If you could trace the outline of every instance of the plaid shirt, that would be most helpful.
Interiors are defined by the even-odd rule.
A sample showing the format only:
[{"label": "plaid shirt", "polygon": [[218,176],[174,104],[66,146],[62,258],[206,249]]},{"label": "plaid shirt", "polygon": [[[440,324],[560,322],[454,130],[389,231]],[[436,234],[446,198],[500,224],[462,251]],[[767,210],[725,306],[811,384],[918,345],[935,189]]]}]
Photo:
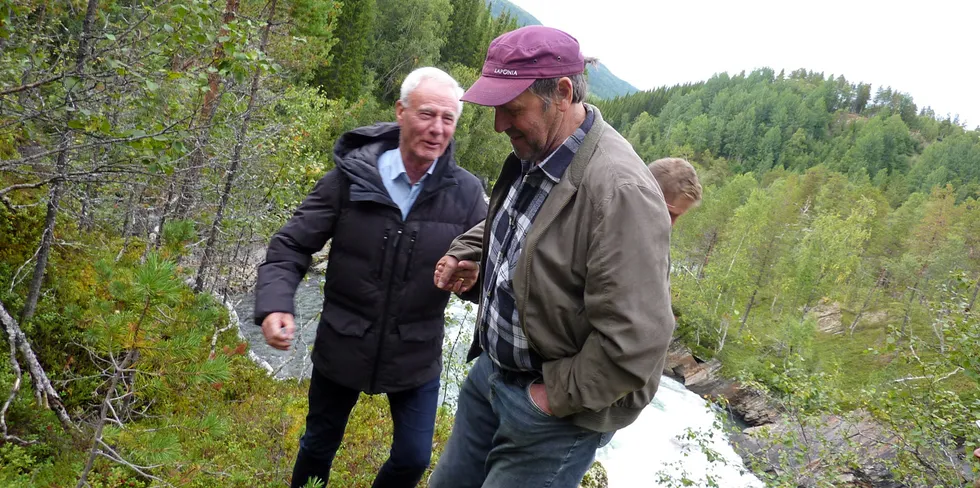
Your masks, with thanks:
[{"label": "plaid shirt", "polygon": [[522,161],[522,178],[515,180],[493,221],[484,281],[485,304],[482,315],[479,319],[481,345],[495,363],[503,369],[522,371],[542,371],[542,359],[529,347],[529,342],[520,323],[512,279],[527,235],[534,220],[553,187],[559,182],[592,125],[594,120],[594,113],[588,108],[586,118],[574,134],[567,138],[563,144],[537,166],[528,161]]}]

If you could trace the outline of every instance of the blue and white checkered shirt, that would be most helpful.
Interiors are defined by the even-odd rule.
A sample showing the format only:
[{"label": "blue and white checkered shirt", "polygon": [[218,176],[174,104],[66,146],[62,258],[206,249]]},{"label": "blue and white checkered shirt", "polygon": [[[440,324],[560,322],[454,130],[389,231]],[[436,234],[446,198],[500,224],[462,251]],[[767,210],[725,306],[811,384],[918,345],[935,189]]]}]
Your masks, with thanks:
[{"label": "blue and white checkered shirt", "polygon": [[520,323],[512,279],[527,235],[534,220],[553,187],[559,182],[594,122],[594,112],[588,108],[586,118],[574,134],[567,138],[562,145],[538,165],[522,160],[522,177],[514,181],[500,209],[493,219],[484,282],[485,302],[482,315],[479,319],[481,345],[495,363],[502,368],[517,371],[542,371],[542,360],[530,347],[529,342]]}]

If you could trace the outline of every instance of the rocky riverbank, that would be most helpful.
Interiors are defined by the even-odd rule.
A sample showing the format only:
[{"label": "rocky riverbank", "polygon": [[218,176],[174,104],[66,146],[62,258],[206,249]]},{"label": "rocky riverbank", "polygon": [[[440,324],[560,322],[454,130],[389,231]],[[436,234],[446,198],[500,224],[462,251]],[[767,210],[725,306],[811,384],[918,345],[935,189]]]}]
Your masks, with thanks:
[{"label": "rocky riverbank", "polygon": [[[835,486],[853,486],[883,488],[897,488],[905,486],[892,480],[887,464],[896,454],[892,435],[865,412],[852,412],[840,415],[826,415],[818,419],[804,420],[790,418],[764,393],[720,375],[722,363],[714,358],[706,360],[697,357],[685,345],[675,340],[670,346],[664,374],[683,384],[690,390],[712,400],[723,399],[733,417],[747,426],[730,437],[740,455],[749,463],[749,457],[762,461],[764,471],[779,474],[789,471],[797,473],[796,485],[804,487],[816,486],[815,479],[831,475],[837,479]],[[827,460],[832,456],[837,459],[848,457],[855,462],[846,472],[826,473]],[[797,439],[788,447],[781,441],[787,438]]]}]

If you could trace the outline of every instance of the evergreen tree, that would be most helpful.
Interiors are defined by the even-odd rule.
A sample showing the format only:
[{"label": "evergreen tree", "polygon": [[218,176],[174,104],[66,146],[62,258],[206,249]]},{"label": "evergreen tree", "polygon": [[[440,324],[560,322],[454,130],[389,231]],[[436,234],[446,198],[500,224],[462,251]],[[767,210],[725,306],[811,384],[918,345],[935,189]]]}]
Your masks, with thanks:
[{"label": "evergreen tree", "polygon": [[459,63],[477,69],[481,68],[483,59],[487,46],[483,41],[488,29],[484,28],[484,24],[487,8],[482,0],[451,0],[452,12],[448,20],[449,24],[446,41],[441,50],[441,58],[444,63]]},{"label": "evergreen tree", "polygon": [[337,26],[334,33],[337,43],[332,51],[332,58],[330,62],[316,70],[312,84],[319,87],[328,98],[341,98],[353,100],[359,96],[367,84],[369,75],[366,62],[372,49],[373,29],[376,12],[376,0],[344,0],[337,21]]}]

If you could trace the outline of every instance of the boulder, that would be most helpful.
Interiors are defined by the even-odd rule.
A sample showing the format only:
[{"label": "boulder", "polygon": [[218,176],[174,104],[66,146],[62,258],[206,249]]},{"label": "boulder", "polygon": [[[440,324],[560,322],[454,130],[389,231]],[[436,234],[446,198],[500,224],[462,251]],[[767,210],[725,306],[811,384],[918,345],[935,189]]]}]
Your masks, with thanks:
[{"label": "boulder", "polygon": [[821,303],[815,306],[809,311],[807,315],[815,319],[819,331],[830,334],[840,334],[844,333],[844,327],[842,323],[842,314],[840,304],[836,302],[830,303]]},{"label": "boulder", "polygon": [[762,425],[773,421],[779,417],[779,412],[769,404],[765,396],[757,390],[745,387],[737,382],[724,377],[720,373],[722,363],[715,358],[705,361],[696,358],[686,346],[675,340],[669,347],[665,374],[681,383],[692,392],[713,400],[724,398],[731,412],[750,426]]},{"label": "boulder", "polygon": [[[744,429],[740,435],[735,435],[731,438],[741,454],[762,460],[766,471],[784,473],[788,471],[796,474],[795,485],[802,487],[824,486],[829,477],[835,486],[867,486],[879,488],[894,488],[903,486],[893,480],[886,463],[895,457],[895,437],[874,421],[867,412],[857,411],[842,415],[824,415],[818,418],[792,420],[784,418],[770,424]],[[857,461],[844,471],[833,473],[826,471],[826,465],[841,465],[825,459],[847,457]]]}]

